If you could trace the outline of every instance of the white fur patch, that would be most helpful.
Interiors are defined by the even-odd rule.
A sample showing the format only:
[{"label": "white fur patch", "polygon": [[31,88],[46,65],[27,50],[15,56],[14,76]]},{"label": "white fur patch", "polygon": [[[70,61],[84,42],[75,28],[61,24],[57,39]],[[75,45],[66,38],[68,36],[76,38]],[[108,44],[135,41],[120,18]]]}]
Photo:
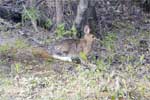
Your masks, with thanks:
[{"label": "white fur patch", "polygon": [[52,54],[53,58],[58,59],[63,61],[67,61],[72,62],[72,61],[71,57],[66,57],[68,56],[64,57],[57,55],[53,55]]}]

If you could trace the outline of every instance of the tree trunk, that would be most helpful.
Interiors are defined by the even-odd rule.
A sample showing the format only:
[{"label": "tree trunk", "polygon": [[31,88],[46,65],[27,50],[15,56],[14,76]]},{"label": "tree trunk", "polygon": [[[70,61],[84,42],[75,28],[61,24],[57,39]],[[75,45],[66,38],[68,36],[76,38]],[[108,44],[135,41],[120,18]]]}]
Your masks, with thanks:
[{"label": "tree trunk", "polygon": [[80,38],[85,34],[81,34],[84,32],[82,31],[85,25],[87,24],[89,25],[91,29],[91,33],[96,35],[96,36],[100,37],[100,34],[97,34],[98,28],[99,28],[98,25],[98,20],[95,7],[96,1],[90,0],[80,0],[78,7],[77,14],[75,21],[75,24],[78,31],[77,36],[79,38]]},{"label": "tree trunk", "polygon": [[60,25],[58,24],[62,23],[63,17],[63,13],[62,0],[56,0],[56,25]]},{"label": "tree trunk", "polygon": [[81,32],[82,34],[81,29],[83,28],[81,28],[83,20],[84,20],[84,15],[88,7],[89,1],[90,0],[80,0],[77,10],[77,15],[74,22],[78,31],[77,37],[79,38],[82,36]]}]

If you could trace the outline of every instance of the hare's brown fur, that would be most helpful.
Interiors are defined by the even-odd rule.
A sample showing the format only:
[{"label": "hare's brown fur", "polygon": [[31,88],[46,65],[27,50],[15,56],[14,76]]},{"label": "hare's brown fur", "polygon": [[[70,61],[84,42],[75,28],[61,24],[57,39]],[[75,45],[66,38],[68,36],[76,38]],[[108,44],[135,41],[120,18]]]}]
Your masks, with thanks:
[{"label": "hare's brown fur", "polygon": [[95,39],[94,35],[90,33],[90,29],[88,25],[87,24],[84,28],[84,32],[85,34],[83,38],[79,39],[66,39],[62,41],[61,40],[59,44],[55,46],[55,49],[58,54],[61,53],[59,54],[63,54],[67,56],[79,56],[80,51],[81,52],[84,52],[86,55],[91,51],[92,45]]}]

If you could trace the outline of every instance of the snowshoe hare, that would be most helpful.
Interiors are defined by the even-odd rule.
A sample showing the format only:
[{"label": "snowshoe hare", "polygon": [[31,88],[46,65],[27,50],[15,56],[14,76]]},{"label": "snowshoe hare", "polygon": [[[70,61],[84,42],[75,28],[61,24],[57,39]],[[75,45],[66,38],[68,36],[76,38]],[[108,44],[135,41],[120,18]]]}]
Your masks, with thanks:
[{"label": "snowshoe hare", "polygon": [[66,39],[61,41],[57,44],[56,45],[54,48],[55,50],[55,54],[58,55],[66,56],[71,57],[79,57],[80,52],[82,52],[86,55],[88,55],[88,54],[91,50],[92,49],[92,45],[95,39],[96,39],[94,35],[90,33],[90,28],[87,24],[84,28],[84,33],[85,33],[83,37],[84,38],[78,39]]},{"label": "snowshoe hare", "polygon": [[49,52],[41,48],[37,49],[38,48],[33,48],[32,51],[34,55],[36,55],[41,56],[41,57],[46,59],[51,58],[53,58],[65,61],[71,61],[69,62],[73,61],[72,58],[76,58],[76,57],[80,58],[80,53],[82,52],[86,55],[88,55],[88,52],[89,54],[92,48],[92,45],[95,39],[96,39],[94,35],[90,33],[90,28],[87,24],[84,28],[84,32],[85,34],[83,38],[79,39],[66,39],[58,42],[53,46],[55,47],[51,47],[49,51]]}]

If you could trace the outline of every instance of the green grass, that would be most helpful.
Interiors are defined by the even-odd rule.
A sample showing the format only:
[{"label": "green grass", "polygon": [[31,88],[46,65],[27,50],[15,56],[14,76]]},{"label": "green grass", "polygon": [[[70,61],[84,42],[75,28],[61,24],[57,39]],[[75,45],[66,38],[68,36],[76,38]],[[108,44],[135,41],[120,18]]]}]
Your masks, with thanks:
[{"label": "green grass", "polygon": [[29,47],[30,46],[26,43],[24,43],[26,42],[20,39],[17,39],[14,43],[14,47],[17,49],[21,49]]},{"label": "green grass", "polygon": [[9,49],[10,51],[10,47],[11,48],[9,44],[4,44],[6,45],[1,45],[0,48],[0,53],[6,53]]},{"label": "green grass", "polygon": [[114,33],[107,33],[103,40],[102,39],[101,43],[107,50],[111,52],[112,50],[112,52],[115,51],[115,42],[117,39],[117,35]]},{"label": "green grass", "polygon": [[72,37],[76,35],[77,31],[74,25],[72,27],[70,30],[66,30],[65,28],[65,24],[61,23],[63,24],[59,24],[56,29],[56,31],[57,37],[56,35],[57,39],[61,38],[65,35],[70,36]]}]

